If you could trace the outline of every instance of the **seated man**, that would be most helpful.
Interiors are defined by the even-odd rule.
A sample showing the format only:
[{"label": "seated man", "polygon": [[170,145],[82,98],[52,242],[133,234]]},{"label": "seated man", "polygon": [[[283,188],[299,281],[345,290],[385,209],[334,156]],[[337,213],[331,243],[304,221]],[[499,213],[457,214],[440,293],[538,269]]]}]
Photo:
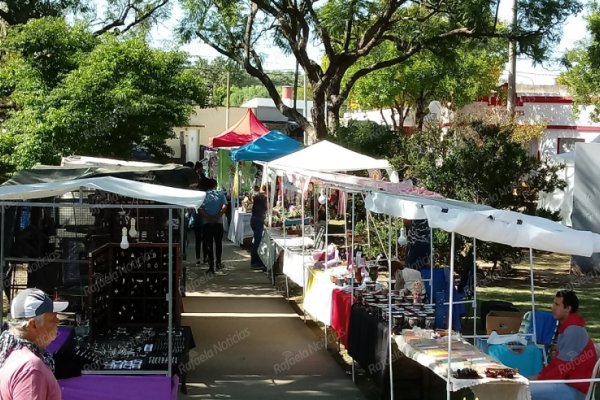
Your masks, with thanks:
[{"label": "seated man", "polygon": [[[585,328],[585,323],[583,319],[577,312],[579,304],[578,298],[573,291],[562,290],[557,292],[552,305],[552,312],[555,318],[559,322],[556,354],[552,356],[551,361],[536,377],[529,379],[548,380],[588,379],[591,377],[597,358],[596,350]],[[543,383],[530,385],[532,400],[551,399],[560,399],[564,400],[577,399],[584,399],[589,388],[590,382],[581,382],[579,383]]]}]

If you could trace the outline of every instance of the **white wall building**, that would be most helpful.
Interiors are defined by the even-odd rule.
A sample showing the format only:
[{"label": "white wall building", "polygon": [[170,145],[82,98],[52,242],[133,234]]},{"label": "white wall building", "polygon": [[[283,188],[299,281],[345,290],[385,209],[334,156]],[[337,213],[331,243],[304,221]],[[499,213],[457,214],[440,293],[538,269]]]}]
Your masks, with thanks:
[{"label": "white wall building", "polygon": [[[260,121],[264,123],[275,122],[288,122],[288,118],[281,113],[276,107],[272,98],[254,98],[242,104],[241,107],[252,108],[255,112],[255,114]],[[296,110],[303,115],[310,121],[312,121],[312,117],[311,113],[313,102],[308,100],[306,102],[307,113],[304,112],[304,99],[300,98],[297,98],[296,103]],[[282,86],[282,100],[285,105],[289,107],[293,107],[293,88],[290,86]]]},{"label": "white wall building", "polygon": [[[517,84],[516,112],[519,121],[525,124],[530,123],[542,123],[546,125],[545,133],[537,145],[532,148],[532,152],[540,157],[552,156],[573,150],[576,142],[600,142],[600,123],[592,121],[590,117],[593,106],[580,106],[577,115],[573,112],[573,100],[564,87],[556,86],[524,85]],[[348,120],[368,120],[382,124],[386,124],[379,111],[345,113],[344,118]],[[465,108],[476,109],[482,107],[506,107],[498,104],[498,98],[493,96],[473,103]],[[414,127],[414,113],[411,112],[405,122],[404,127]],[[387,124],[391,126],[391,110],[383,110]],[[441,121],[449,123],[447,110],[443,109]]]}]

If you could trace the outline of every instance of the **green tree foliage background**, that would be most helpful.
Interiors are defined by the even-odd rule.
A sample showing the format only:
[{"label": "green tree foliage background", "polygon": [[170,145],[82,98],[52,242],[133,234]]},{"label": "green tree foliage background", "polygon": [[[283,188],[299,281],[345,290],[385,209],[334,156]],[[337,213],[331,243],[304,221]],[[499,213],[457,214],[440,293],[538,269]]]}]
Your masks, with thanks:
[{"label": "green tree foliage background", "polygon": [[172,136],[172,127],[186,123],[193,105],[204,105],[208,94],[201,77],[189,70],[185,53],[152,49],[142,37],[134,36],[123,38],[108,34],[97,36],[89,32],[85,25],[69,26],[63,18],[31,19],[27,24],[11,27],[0,48],[5,54],[0,63],[0,96],[11,107],[0,127],[4,131],[0,138],[0,174],[5,175],[17,169],[28,168],[37,163],[57,163],[62,155],[82,154],[129,159],[134,146],[140,146],[156,159],[161,160],[169,156],[170,150],[165,144],[165,140]]}]

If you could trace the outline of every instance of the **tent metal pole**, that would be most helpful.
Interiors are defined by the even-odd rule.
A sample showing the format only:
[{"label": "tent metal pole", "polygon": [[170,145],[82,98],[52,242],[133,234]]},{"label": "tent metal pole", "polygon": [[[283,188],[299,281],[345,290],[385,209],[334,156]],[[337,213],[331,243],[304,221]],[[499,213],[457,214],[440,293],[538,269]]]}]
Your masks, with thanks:
[{"label": "tent metal pole", "polygon": [[390,399],[393,400],[394,398],[393,370],[392,337],[393,337],[392,330],[392,313],[391,309],[392,303],[392,277],[391,254],[392,247],[391,242],[391,221],[392,217],[390,215],[388,218],[388,254],[387,258],[388,268],[388,346],[389,368],[390,390]]},{"label": "tent metal pole", "polygon": [[[5,229],[4,231],[5,223],[5,207],[3,204],[1,207],[1,215],[0,238],[0,298],[3,298],[4,294],[4,287],[5,279],[4,275],[5,273],[4,268],[5,264],[4,253],[4,243]],[[0,327],[2,326],[4,317],[3,311],[3,307],[0,307]],[[7,302],[11,300],[7,298]]]},{"label": "tent metal pole", "polygon": [[325,269],[327,269],[328,253],[329,231],[328,232],[329,218],[329,202],[330,194],[330,190],[329,186],[326,190],[325,212]]},{"label": "tent metal pole", "polygon": [[[343,192],[343,197],[344,211],[343,215],[344,221],[344,245],[347,251],[348,247],[348,234],[347,213],[347,197],[348,193],[345,189]],[[338,207],[341,200],[342,199],[338,199]],[[340,191],[340,194],[342,194],[342,191]],[[338,209],[338,213],[339,215],[339,211]]]},{"label": "tent metal pole", "polygon": [[173,338],[173,263],[173,209],[169,207],[168,214],[169,218],[168,231],[168,271],[169,275],[168,282],[168,291],[167,295],[168,307],[168,376],[172,376]]},{"label": "tent metal pole", "polygon": [[[185,238],[185,234],[187,228],[185,224],[185,209],[181,207],[180,212],[180,221],[179,225],[180,229],[180,243],[179,264],[182,270],[182,277],[179,278],[182,279],[181,285],[179,282],[178,285],[182,290],[182,294],[184,297],[186,293],[187,279],[187,272],[183,264],[184,255],[187,260],[187,248]],[[139,214],[138,216],[138,222],[139,220]]]},{"label": "tent metal pole", "polygon": [[533,249],[529,248],[530,273],[531,297],[532,310],[531,314],[533,330],[533,339],[537,345],[537,331],[535,313],[536,313],[535,308],[536,310],[535,304],[534,281],[534,273],[533,269],[534,265],[533,258]]},{"label": "tent metal pole", "polygon": [[430,227],[430,277],[429,281],[430,291],[430,297],[429,301],[432,305],[434,301],[434,288],[433,284],[434,256],[434,249],[433,232],[433,228]]},{"label": "tent metal pole", "polygon": [[477,254],[477,239],[473,237],[473,331],[474,339],[477,335],[477,283],[478,285],[477,278],[477,266],[476,262]]},{"label": "tent metal pole", "polygon": [[[352,241],[351,252],[350,254],[352,263],[351,276],[351,300],[350,307],[352,308],[354,301],[354,286],[355,270],[357,267],[355,264],[354,250],[355,246],[355,194],[353,191],[352,196]],[[355,382],[355,365],[353,357],[352,360],[352,381]],[[348,336],[348,331],[344,333]]]},{"label": "tent metal pole", "polygon": [[448,354],[447,365],[447,400],[451,400],[452,384],[452,370],[451,366],[452,352],[452,336],[453,314],[454,292],[454,278],[455,258],[455,233],[451,232],[451,252],[449,282],[449,300],[448,305],[449,309],[448,314],[448,345],[447,349]]}]

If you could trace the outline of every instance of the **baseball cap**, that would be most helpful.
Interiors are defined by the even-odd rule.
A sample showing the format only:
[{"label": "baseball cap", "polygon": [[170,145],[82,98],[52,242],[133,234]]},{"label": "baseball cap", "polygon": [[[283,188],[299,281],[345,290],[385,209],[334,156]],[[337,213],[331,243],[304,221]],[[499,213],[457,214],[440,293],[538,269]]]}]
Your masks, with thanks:
[{"label": "baseball cap", "polygon": [[11,302],[11,317],[15,319],[32,318],[48,312],[60,312],[65,310],[68,306],[68,301],[61,301],[53,302],[48,295],[39,289],[33,288],[28,288],[18,293]]}]

